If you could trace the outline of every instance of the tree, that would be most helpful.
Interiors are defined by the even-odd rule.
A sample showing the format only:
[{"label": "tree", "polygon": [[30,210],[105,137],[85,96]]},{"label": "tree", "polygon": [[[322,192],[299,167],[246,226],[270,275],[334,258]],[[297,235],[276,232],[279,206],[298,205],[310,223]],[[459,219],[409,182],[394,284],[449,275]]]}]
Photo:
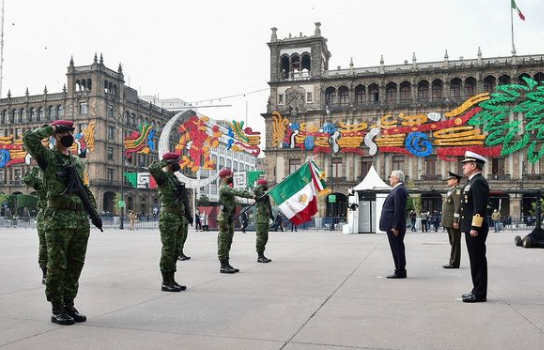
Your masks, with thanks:
[{"label": "tree", "polygon": [[197,201],[197,205],[200,206],[208,206],[210,202],[208,196],[204,194],[201,194]]}]

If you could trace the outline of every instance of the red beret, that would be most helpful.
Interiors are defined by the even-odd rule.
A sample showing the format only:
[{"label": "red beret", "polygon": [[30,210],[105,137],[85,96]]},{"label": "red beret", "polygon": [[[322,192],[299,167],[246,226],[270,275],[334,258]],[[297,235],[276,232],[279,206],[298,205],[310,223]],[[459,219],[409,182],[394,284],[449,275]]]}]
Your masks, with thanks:
[{"label": "red beret", "polygon": [[220,177],[224,177],[232,175],[232,173],[231,169],[227,168],[224,168],[224,169],[220,171],[219,175]]},{"label": "red beret", "polygon": [[168,153],[164,153],[162,157],[163,160],[178,160],[180,156],[179,155],[179,154],[172,152],[166,152]]},{"label": "red beret", "polygon": [[55,120],[49,125],[52,126],[61,126],[69,128],[72,128],[72,132],[74,130],[73,125],[73,121],[65,120]]},{"label": "red beret", "polygon": [[261,179],[257,181],[257,185],[267,185],[267,180],[263,179]]}]

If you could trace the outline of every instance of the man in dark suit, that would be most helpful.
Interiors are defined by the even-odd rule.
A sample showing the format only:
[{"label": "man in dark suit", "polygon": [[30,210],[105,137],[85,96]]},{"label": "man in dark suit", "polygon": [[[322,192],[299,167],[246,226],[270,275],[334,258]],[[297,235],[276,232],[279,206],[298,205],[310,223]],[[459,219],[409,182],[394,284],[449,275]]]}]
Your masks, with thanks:
[{"label": "man in dark suit", "polygon": [[481,173],[483,166],[486,162],[485,158],[473,152],[467,151],[465,154],[465,159],[461,161],[463,164],[463,174],[469,179],[462,191],[461,204],[461,231],[465,233],[466,242],[469,255],[473,288],[471,292],[462,296],[463,302],[471,303],[480,302],[485,302],[487,293],[487,279],[486,240],[489,229],[487,222],[485,219],[487,206],[489,198],[489,187],[487,181]]},{"label": "man in dark suit", "polygon": [[393,188],[387,197],[383,205],[379,225],[379,229],[386,232],[388,237],[394,261],[395,267],[394,273],[386,278],[399,279],[407,277],[404,238],[406,231],[406,207],[408,194],[404,184],[404,175],[402,171],[398,170],[393,170],[389,179],[390,184]]},{"label": "man in dark suit", "polygon": [[459,268],[460,264],[461,248],[461,233],[459,225],[460,217],[460,209],[461,189],[459,185],[462,176],[454,173],[450,171],[447,182],[449,187],[443,202],[442,211],[442,218],[441,225],[447,229],[451,248],[449,263],[442,267],[448,269],[455,268]]}]

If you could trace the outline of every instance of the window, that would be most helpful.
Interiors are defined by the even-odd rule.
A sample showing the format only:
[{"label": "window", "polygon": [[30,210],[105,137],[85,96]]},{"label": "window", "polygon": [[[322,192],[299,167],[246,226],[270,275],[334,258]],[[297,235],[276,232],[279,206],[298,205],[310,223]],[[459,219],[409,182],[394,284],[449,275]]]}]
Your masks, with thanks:
[{"label": "window", "polygon": [[4,169],[0,169],[0,183],[5,183],[5,174]]},{"label": "window", "polygon": [[34,107],[31,107],[30,110],[28,121],[31,122],[36,120],[36,111]]},{"label": "window", "polygon": [[366,100],[366,94],[365,87],[361,85],[360,85],[355,88],[355,103],[358,104],[364,103]]},{"label": "window", "polygon": [[344,86],[339,89],[339,103],[342,104],[348,104],[349,95],[349,91],[347,87]]},{"label": "window", "polygon": [[48,116],[49,120],[53,120],[56,119],[56,115],[57,111],[55,107],[54,109],[54,106],[49,106],[48,109]]},{"label": "window", "polygon": [[88,115],[88,103],[86,102],[80,102],[79,105],[79,114],[84,115]]},{"label": "window", "polygon": [[113,140],[114,138],[114,127],[112,126],[108,126],[107,131],[107,136],[109,140]]},{"label": "window", "polygon": [[331,170],[330,175],[332,178],[337,178],[341,176],[342,170],[342,158],[338,157],[334,158],[332,158],[331,166]]},{"label": "window", "polygon": [[443,96],[442,92],[443,90],[443,85],[441,81],[439,80],[437,80],[433,82],[432,87],[432,100],[436,102],[442,100]]},{"label": "window", "polygon": [[45,108],[39,107],[37,117],[37,121],[40,121],[45,120],[44,109]]},{"label": "window", "polygon": [[362,157],[361,160],[361,178],[364,179],[368,173],[373,163],[373,161],[372,157]]},{"label": "window", "polygon": [[437,160],[436,156],[432,155],[433,156],[429,156],[425,159],[425,163],[426,167],[425,172],[426,176],[432,176],[430,177],[436,176],[437,164]]},{"label": "window", "polygon": [[410,83],[406,82],[403,82],[400,87],[400,101],[406,103],[411,101],[411,87]]},{"label": "window", "polygon": [[377,85],[375,84],[371,84],[373,85],[369,86],[369,94],[370,102],[373,103],[379,103],[380,99],[379,98],[379,89]]},{"label": "window", "polygon": [[460,101],[461,99],[461,83],[460,79],[453,79],[450,84],[450,99],[454,101]]},{"label": "window", "polygon": [[392,157],[392,169],[395,170],[400,170],[404,172],[405,171],[404,166],[404,156],[401,155],[397,155]]},{"label": "window", "polygon": [[467,98],[471,97],[475,95],[476,85],[476,80],[473,78],[466,78],[464,88],[465,98]]},{"label": "window", "polygon": [[84,131],[87,127],[88,125],[85,123],[83,123],[79,125],[79,131],[80,133]]},{"label": "window", "polygon": [[336,104],[336,90],[334,87],[330,87],[326,89],[325,96],[325,102],[327,105],[331,105]]},{"label": "window", "polygon": [[307,92],[307,97],[306,101],[309,103],[312,103],[313,101],[313,93],[311,92]]},{"label": "window", "polygon": [[492,161],[492,173],[494,176],[497,175],[504,175],[505,165],[505,158],[493,158]]},{"label": "window", "polygon": [[22,170],[20,169],[15,169],[14,172],[14,185],[19,185],[21,184],[22,176]]},{"label": "window", "polygon": [[496,83],[496,79],[492,76],[487,76],[484,80],[484,92],[492,93],[494,91]]},{"label": "window", "polygon": [[278,94],[278,104],[282,105],[283,103],[284,105],[284,94]]},{"label": "window", "polygon": [[289,174],[291,174],[293,173],[300,168],[301,164],[301,160],[299,159],[290,159],[289,162]]},{"label": "window", "polygon": [[113,155],[113,147],[108,147],[107,150],[107,160],[114,160]]},{"label": "window", "polygon": [[112,183],[113,181],[113,169],[109,168],[107,170],[107,181],[108,183]]},{"label": "window", "polygon": [[63,105],[59,105],[58,108],[56,117],[59,119],[63,118],[64,116],[64,107]]},{"label": "window", "polygon": [[107,105],[106,110],[106,116],[109,117],[114,117],[114,106],[112,105]]},{"label": "window", "polygon": [[386,100],[390,102],[395,102],[396,100],[397,89],[397,85],[393,83],[391,83],[386,86]]}]

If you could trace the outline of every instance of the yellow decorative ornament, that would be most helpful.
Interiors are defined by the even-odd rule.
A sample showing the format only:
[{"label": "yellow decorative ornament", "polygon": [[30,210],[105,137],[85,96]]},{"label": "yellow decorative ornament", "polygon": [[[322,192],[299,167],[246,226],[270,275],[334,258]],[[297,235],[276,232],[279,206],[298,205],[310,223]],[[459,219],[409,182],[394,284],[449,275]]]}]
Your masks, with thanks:
[{"label": "yellow decorative ornament", "polygon": [[470,108],[475,105],[481,102],[489,99],[489,93],[483,93],[474,96],[468,99],[460,106],[451,111],[444,114],[444,116],[448,118],[457,116],[463,113]]},{"label": "yellow decorative ornament", "polygon": [[278,111],[276,111],[272,113],[274,119],[273,126],[273,134],[272,132],[273,140],[273,144],[277,146],[281,144],[283,141],[289,124],[289,120],[288,119],[283,117]]}]

